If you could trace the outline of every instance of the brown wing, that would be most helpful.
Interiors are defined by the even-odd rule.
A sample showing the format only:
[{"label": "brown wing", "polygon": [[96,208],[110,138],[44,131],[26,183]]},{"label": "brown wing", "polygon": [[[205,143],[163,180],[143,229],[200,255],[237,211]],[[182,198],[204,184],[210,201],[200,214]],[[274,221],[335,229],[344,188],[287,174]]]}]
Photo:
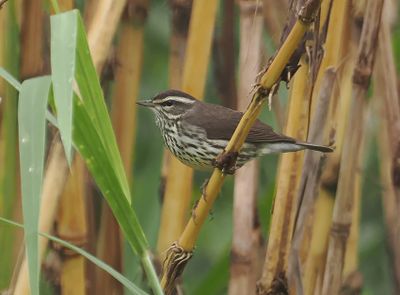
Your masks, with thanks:
[{"label": "brown wing", "polygon": [[[224,139],[229,140],[237,126],[243,114],[244,113],[236,111],[217,105],[213,105],[205,103],[196,102],[190,111],[185,115],[185,119],[188,123],[206,128],[207,138],[212,139]],[[274,132],[272,128],[258,120],[257,120],[251,129],[245,142],[253,143],[276,142],[288,142],[292,143],[296,142],[295,139]]]}]

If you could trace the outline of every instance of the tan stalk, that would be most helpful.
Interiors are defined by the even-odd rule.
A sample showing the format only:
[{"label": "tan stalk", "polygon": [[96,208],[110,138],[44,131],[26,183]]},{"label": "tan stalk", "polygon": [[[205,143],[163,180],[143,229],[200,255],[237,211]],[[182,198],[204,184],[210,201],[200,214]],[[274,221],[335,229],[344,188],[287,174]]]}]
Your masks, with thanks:
[{"label": "tan stalk", "polygon": [[193,249],[201,228],[204,223],[215,200],[221,188],[227,172],[231,170],[236,160],[237,154],[244,142],[252,125],[253,125],[268,97],[271,98],[278,86],[283,71],[290,58],[302,39],[311,22],[312,22],[315,14],[319,7],[320,2],[315,0],[309,0],[300,11],[299,17],[287,38],[284,42],[266,71],[260,78],[260,83],[253,95],[252,100],[240,121],[232,137],[224,151],[216,158],[216,166],[206,186],[203,191],[203,194],[196,206],[190,219],[178,241],[169,248],[163,270],[162,285],[166,293],[169,294],[173,291],[176,278],[180,276],[187,262],[192,255]]},{"label": "tan stalk", "polygon": [[41,0],[26,1],[22,6],[23,12],[22,10],[21,42],[21,62],[20,77],[22,80],[42,74],[44,62],[43,59],[44,22],[43,24],[44,16],[44,12],[42,2]]},{"label": "tan stalk", "polygon": [[108,56],[111,44],[125,6],[127,0],[101,0],[94,2],[97,4],[90,7],[93,11],[91,14],[91,20],[87,27],[88,35],[88,42],[94,65],[98,73],[100,73]]},{"label": "tan stalk", "polygon": [[[187,92],[198,98],[202,99],[204,95],[204,89],[208,65],[218,1],[210,1],[204,2],[200,0],[194,0],[190,20],[189,33],[186,50],[183,70],[181,87],[183,91]],[[176,158],[171,157],[169,167],[168,178],[166,184],[165,198],[168,199],[168,203],[163,205],[163,210],[161,218],[163,229],[167,227],[166,222],[168,221],[174,232],[167,230],[168,237],[159,237],[161,240],[158,247],[161,251],[165,251],[170,244],[177,239],[182,232],[187,213],[191,195],[192,181],[193,170],[179,162]],[[176,211],[173,218],[171,218],[172,211],[166,212],[169,208],[165,206],[173,206]],[[170,223],[175,217],[176,212],[179,218],[174,225]],[[173,285],[169,286],[173,289]]]},{"label": "tan stalk", "polygon": [[[136,104],[139,88],[143,56],[143,40],[144,26],[147,15],[147,10],[148,2],[145,0],[132,0],[127,2],[122,20],[120,31],[119,42],[116,54],[115,77],[115,82],[113,93],[111,112],[112,121],[125,170],[129,182],[132,183],[132,154],[135,138],[136,108]],[[103,261],[122,272],[122,252],[121,235],[118,224],[106,202],[103,202],[101,214],[101,219],[97,243],[97,256]],[[96,267],[96,293],[103,294],[122,293],[122,288],[121,284],[109,275],[100,269]]]},{"label": "tan stalk", "polygon": [[[58,136],[54,140],[49,153],[48,162],[44,179],[42,192],[39,225],[39,232],[51,232],[54,221],[59,199],[63,191],[69,169],[66,161],[64,157],[64,151]],[[25,258],[20,267],[16,283],[13,294],[16,295],[24,295],[29,294],[29,285],[27,260]],[[48,244],[48,240],[40,237],[39,240],[39,261],[41,261]]]},{"label": "tan stalk", "polygon": [[[85,190],[84,163],[80,156],[77,155],[74,160],[69,177],[59,202],[59,207],[57,217],[57,223],[56,232],[59,237],[77,246],[82,247],[86,244],[87,238],[87,229],[85,203]],[[85,258],[65,248],[61,248],[60,251],[62,258],[60,285],[62,294],[85,294],[86,285],[85,274]]]},{"label": "tan stalk", "polygon": [[[338,85],[340,85],[340,93],[338,113],[341,114],[335,134],[335,150],[333,154],[327,155],[327,162],[323,170],[321,178],[321,185],[315,204],[311,203],[308,208],[302,204],[305,217],[308,213],[306,211],[314,209],[315,215],[312,222],[312,233],[310,249],[308,253],[308,257],[304,266],[304,286],[305,294],[313,294],[315,288],[320,291],[321,285],[316,286],[317,276],[323,275],[327,244],[334,202],[334,193],[337,181],[341,148],[343,140],[343,135],[345,127],[345,117],[341,117],[348,113],[352,94],[351,76],[354,68],[354,61],[353,50],[351,47],[347,52],[346,60],[343,65],[342,69],[338,69],[338,73],[335,79],[332,83],[334,84],[333,93],[337,93],[338,89]],[[331,130],[325,130],[325,134],[335,129],[331,126],[337,123],[328,120],[327,128]],[[353,48],[354,42],[351,42]]]},{"label": "tan stalk", "polygon": [[[321,10],[321,21],[325,19],[330,21],[327,31],[326,41],[324,45],[324,56],[321,62],[317,79],[313,92],[315,96],[319,91],[321,81],[320,80],[327,68],[332,66],[338,70],[336,85],[341,85],[333,87],[330,104],[330,110],[327,120],[327,129],[324,133],[330,136],[334,135],[335,141],[335,151],[331,154],[327,155],[327,161],[321,177],[321,187],[314,205],[310,208],[314,208],[315,216],[312,222],[312,235],[310,249],[305,265],[303,283],[305,294],[320,293],[321,283],[316,283],[322,280],[317,278],[324,273],[324,261],[331,219],[334,201],[334,194],[337,183],[338,172],[344,132],[347,115],[351,98],[351,80],[354,64],[353,60],[354,51],[351,47],[353,43],[348,40],[353,40],[351,36],[351,21],[349,5],[350,2],[346,0],[332,1],[332,5],[328,19],[329,8],[328,1],[324,1],[325,5],[325,9]],[[312,99],[313,106],[315,106],[315,98]],[[323,28],[323,22],[320,27]]]},{"label": "tan stalk", "polygon": [[[231,255],[230,278],[228,295],[252,294],[256,294],[256,281],[260,274],[260,262],[259,251],[261,244],[261,232],[256,212],[258,183],[258,162],[255,160],[246,164],[236,172],[234,188],[233,217],[233,235]],[[244,111],[248,103],[252,83],[259,72],[261,61],[262,27],[263,27],[262,8],[261,3],[257,0],[243,0],[239,2],[240,8],[240,44],[239,59],[238,110]]]},{"label": "tan stalk", "polygon": [[[268,245],[262,277],[258,283],[258,294],[272,294],[278,290],[282,290],[287,289],[287,273],[289,252],[291,243],[291,235],[295,214],[296,193],[299,182],[300,174],[303,162],[304,152],[288,153],[281,156],[276,183],[277,187],[268,241]],[[287,118],[287,124],[284,133],[288,135],[301,140],[305,140],[307,131],[308,121],[308,104],[309,66],[302,57],[300,64],[301,66],[295,76],[290,95],[290,100]]]},{"label": "tan stalk", "polygon": [[[64,152],[59,140],[54,140],[50,148],[51,152],[48,158],[48,163],[43,184],[41,201],[42,203],[41,208],[41,212],[45,211],[47,215],[41,215],[39,221],[39,231],[44,232],[49,232],[54,222],[56,206],[59,197],[62,192],[69,171],[64,156]],[[121,16],[122,8],[118,14],[119,9],[116,9],[121,5],[120,1],[103,0],[93,11],[94,19],[99,20],[104,20],[104,23],[97,22],[97,26],[93,26],[93,29],[88,29],[88,39],[93,41],[90,45],[90,49],[94,63],[98,72],[100,71],[103,66],[107,56],[115,30]],[[24,295],[29,292],[28,271],[26,258],[25,257],[18,272],[16,282],[15,295]],[[48,240],[41,238],[39,248],[41,254],[39,258],[41,262]],[[101,10],[105,8],[108,9],[107,5],[115,4],[112,9],[107,10]],[[98,45],[98,35],[104,37]],[[54,201],[46,201],[47,197]],[[106,20],[101,16],[107,16]],[[26,72],[27,76],[31,71]],[[46,206],[43,210],[42,206]]]},{"label": "tan stalk", "polygon": [[[310,214],[315,203],[316,196],[320,183],[320,174],[323,155],[311,152],[306,150],[304,158],[304,163],[298,187],[296,191],[296,201],[293,205],[296,216],[294,223],[292,241],[292,247],[289,258],[288,275],[291,290],[296,286],[296,294],[303,294],[302,276],[301,265],[304,263],[315,246],[313,239],[319,236],[317,233],[312,234],[312,226],[313,218],[320,218],[320,214],[326,213],[320,211]],[[309,131],[308,141],[315,143],[323,144],[324,133],[320,131],[325,129],[330,104],[330,100],[336,79],[336,71],[332,68],[328,68],[324,76],[318,98],[316,107]],[[305,294],[313,294],[307,288]],[[310,275],[305,271],[305,276]],[[331,211],[327,211],[328,216]],[[322,215],[323,219],[327,217]],[[322,198],[318,200],[326,200]]]},{"label": "tan stalk", "polygon": [[[161,186],[161,195],[163,202],[157,246],[158,252],[163,260],[165,255],[165,251],[171,243],[177,239],[183,230],[188,215],[188,211],[192,192],[192,171],[171,155],[172,154],[165,148],[163,159]],[[170,2],[172,14],[172,32],[170,42],[169,77],[169,82],[170,88],[181,89],[184,64],[185,51],[187,40],[192,0],[175,0]],[[194,52],[193,49],[188,49],[188,54],[187,59],[193,59],[196,54],[209,55],[206,51],[200,52]],[[204,83],[204,79],[201,76],[199,83]]]},{"label": "tan stalk", "polygon": [[342,282],[342,274],[346,244],[351,224],[354,199],[354,177],[357,167],[357,162],[359,150],[361,142],[363,107],[374,62],[375,50],[380,24],[383,1],[373,0],[368,1],[368,2],[361,35],[357,60],[353,75],[353,96],[344,138],[344,142],[336,198],[333,213],[332,224],[327,255],[326,267],[323,281],[322,294],[338,294]]},{"label": "tan stalk", "polygon": [[384,143],[380,137],[380,151],[382,163],[381,168],[381,176],[383,187],[382,191],[386,230],[392,269],[395,285],[394,293],[400,293],[400,223],[399,219],[400,205],[400,122],[400,103],[397,85],[398,79],[396,72],[394,60],[394,55],[391,42],[391,19],[390,14],[396,11],[391,1],[385,1],[384,13],[379,38],[379,42],[376,67],[376,93],[381,96],[383,107],[383,119],[381,131],[387,139]]}]

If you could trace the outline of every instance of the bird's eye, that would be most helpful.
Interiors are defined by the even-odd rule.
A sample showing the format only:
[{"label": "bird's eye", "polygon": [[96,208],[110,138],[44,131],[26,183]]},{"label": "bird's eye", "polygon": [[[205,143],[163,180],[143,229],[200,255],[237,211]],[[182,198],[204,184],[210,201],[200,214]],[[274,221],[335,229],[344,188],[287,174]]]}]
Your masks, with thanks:
[{"label": "bird's eye", "polygon": [[160,104],[163,106],[172,106],[174,104],[173,101],[168,100],[163,102]]}]

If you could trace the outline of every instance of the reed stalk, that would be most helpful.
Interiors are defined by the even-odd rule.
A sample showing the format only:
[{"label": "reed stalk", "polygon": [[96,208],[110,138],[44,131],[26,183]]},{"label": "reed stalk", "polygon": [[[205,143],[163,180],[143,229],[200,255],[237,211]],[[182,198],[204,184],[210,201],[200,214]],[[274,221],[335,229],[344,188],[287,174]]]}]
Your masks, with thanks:
[{"label": "reed stalk", "polygon": [[327,255],[326,267],[324,275],[322,290],[322,294],[338,294],[342,281],[342,274],[346,244],[351,224],[352,218],[354,200],[353,196],[354,190],[354,177],[357,167],[358,152],[361,142],[363,107],[374,63],[375,51],[375,40],[377,40],[379,31],[383,1],[368,1],[366,13],[362,30],[358,52],[357,60],[353,75],[353,96],[344,138],[344,143],[343,147],[336,199],[333,214],[331,232]]},{"label": "reed stalk", "polygon": [[313,19],[315,14],[319,7],[320,2],[311,0],[306,2],[300,11],[298,19],[273,60],[261,77],[259,85],[255,91],[252,100],[237,127],[232,137],[224,151],[216,158],[216,166],[204,190],[202,196],[193,212],[192,216],[190,219],[178,241],[170,247],[164,265],[163,272],[162,285],[167,295],[173,291],[175,279],[180,276],[187,262],[192,255],[193,249],[201,228],[221,188],[227,172],[231,170],[235,163],[237,155],[247,136],[252,125],[253,125],[268,97],[271,97],[277,89],[283,71],[290,58],[300,42]]},{"label": "reed stalk", "polygon": [[[0,216],[8,218],[12,218],[14,212],[17,208],[18,198],[17,151],[16,146],[18,141],[17,136],[17,94],[14,88],[7,84],[2,80],[0,83],[0,96],[2,100],[0,103]],[[0,40],[2,45],[0,51],[0,65],[16,76],[18,76],[19,56],[15,54],[15,49],[20,47],[17,40],[18,25],[15,20],[18,7],[13,3],[8,3],[1,9],[0,18]],[[0,289],[6,289],[9,284],[12,274],[13,261],[18,254],[18,247],[21,243],[22,236],[14,235],[14,232],[7,226],[0,224],[0,249],[2,249],[0,256],[0,261],[2,261],[2,267],[0,267]]]},{"label": "reed stalk", "polygon": [[108,56],[111,44],[125,6],[127,0],[102,0],[95,2],[97,4],[92,6],[93,11],[91,14],[91,20],[87,26],[88,36],[88,42],[93,62],[98,73],[100,73]]},{"label": "reed stalk", "polygon": [[[257,214],[258,170],[258,160],[253,160],[245,165],[237,171],[235,176],[233,210],[233,236],[231,254],[230,276],[228,294],[232,295],[239,294],[256,294],[256,281],[260,274],[260,264],[259,249],[261,245],[261,234]],[[258,73],[261,63],[262,27],[263,27],[262,8],[258,0],[252,1],[244,0],[239,2],[240,12],[240,37],[238,99],[237,105],[239,111],[244,111],[248,103],[248,98],[251,91],[251,85]]]},{"label": "reed stalk", "polygon": [[[83,159],[76,155],[71,170],[71,171],[62,194],[59,201],[59,207],[57,215],[57,224],[56,233],[60,238],[73,244],[79,247],[83,247],[86,243],[87,239],[87,228],[85,202],[85,179],[84,174],[85,172]],[[85,263],[85,258],[65,248],[59,249],[62,259],[60,285],[62,294],[75,294],[80,295],[86,294]]]},{"label": "reed stalk", "polygon": [[[292,247],[289,259],[289,277],[290,289],[295,284],[297,294],[303,294],[304,290],[302,279],[302,272],[300,268],[314,250],[317,244],[314,240],[319,238],[319,232],[312,233],[312,227],[309,223],[318,218],[324,218],[328,219],[325,214],[329,217],[329,212],[319,211],[309,214],[315,204],[317,197],[316,192],[318,191],[320,183],[320,178],[323,155],[306,151],[304,158],[304,163],[298,188],[296,192],[296,201],[294,204],[294,209],[296,217],[294,223],[292,241]],[[330,98],[335,84],[336,76],[336,71],[332,68],[328,68],[323,79],[314,115],[310,126],[308,140],[315,143],[322,143],[324,135],[321,131],[325,129],[329,107]],[[304,274],[305,278],[311,274],[305,271]],[[320,201],[325,200],[329,201],[329,198],[321,198]],[[312,294],[307,288],[305,294]],[[324,205],[320,207],[326,208]],[[306,247],[305,251],[302,247]]]},{"label": "reed stalk", "polygon": [[312,207],[315,213],[312,223],[311,229],[312,233],[310,249],[305,265],[304,273],[305,273],[303,285],[306,294],[311,294],[314,292],[320,292],[320,280],[318,276],[324,272],[324,260],[331,221],[330,217],[332,213],[339,169],[344,130],[351,96],[351,77],[353,70],[353,51],[350,45],[353,43],[348,40],[352,40],[350,27],[351,29],[349,1],[344,0],[334,1],[331,4],[326,1],[321,10],[321,30],[327,26],[324,54],[318,72],[313,91],[312,106],[313,110],[317,102],[315,97],[321,90],[321,80],[325,72],[328,68],[333,67],[337,72],[337,79],[334,81],[335,85],[332,90],[330,102],[330,109],[327,115],[327,124],[324,132],[326,137],[330,137],[329,140],[335,139],[335,151],[327,156],[326,164],[321,176],[321,185],[319,189],[318,196],[309,207],[303,209],[305,215],[309,213]]},{"label": "reed stalk", "polygon": [[[277,290],[284,290],[288,286],[287,277],[288,260],[291,241],[290,233],[293,231],[294,220],[296,211],[296,192],[298,187],[303,160],[304,152],[284,154],[281,156],[276,183],[277,183],[277,190],[275,198],[271,223],[269,234],[268,245],[262,277],[258,283],[258,294],[265,294],[273,293]],[[290,94],[290,101],[288,111],[286,128],[284,133],[288,135],[301,140],[305,140],[307,131],[308,121],[308,109],[309,75],[309,65],[305,62],[303,57],[300,63],[301,66],[295,76]]]},{"label": "reed stalk", "polygon": [[[115,73],[115,83],[113,91],[111,114],[114,129],[118,145],[127,177],[130,184],[132,184],[132,175],[133,149],[135,140],[136,126],[136,103],[139,90],[140,81],[143,58],[143,45],[144,25],[147,17],[148,1],[140,0],[132,0],[127,2],[122,19],[120,30],[119,42],[117,47]],[[123,266],[122,249],[122,238],[118,223],[112,213],[106,202],[103,202],[101,214],[101,220],[97,243],[97,256],[115,269],[121,271]],[[122,285],[108,274],[97,268],[96,271],[96,292],[100,294],[122,293]]]},{"label": "reed stalk", "polygon": [[381,176],[383,188],[383,206],[388,245],[392,271],[394,280],[394,293],[400,293],[400,222],[398,216],[400,209],[400,205],[398,201],[400,197],[399,165],[400,161],[400,103],[397,85],[398,78],[395,67],[393,50],[391,42],[391,32],[392,20],[391,13],[395,10],[391,1],[385,1],[381,27],[379,34],[379,43],[375,71],[376,75],[375,77],[376,93],[380,94],[383,106],[382,117],[382,126],[380,133],[382,137],[378,139],[382,164],[381,165]]},{"label": "reed stalk", "polygon": [[26,1],[22,7],[21,43],[21,64],[20,75],[22,80],[43,74],[44,60],[43,60],[44,20],[44,10],[41,0]]},{"label": "reed stalk", "polygon": [[[157,246],[158,253],[163,261],[165,253],[165,251],[171,243],[177,239],[183,230],[187,217],[192,191],[192,174],[191,169],[184,165],[179,161],[166,149],[164,149],[163,162],[161,176],[161,198],[163,202]],[[177,0],[169,2],[172,13],[172,31],[170,39],[169,78],[169,82],[170,88],[177,89],[181,88],[184,68],[186,46],[187,42],[190,16],[190,12],[192,4],[191,0]],[[204,52],[189,53],[192,57],[196,54],[209,54]],[[186,175],[188,172],[188,176],[182,179],[182,175]]]}]

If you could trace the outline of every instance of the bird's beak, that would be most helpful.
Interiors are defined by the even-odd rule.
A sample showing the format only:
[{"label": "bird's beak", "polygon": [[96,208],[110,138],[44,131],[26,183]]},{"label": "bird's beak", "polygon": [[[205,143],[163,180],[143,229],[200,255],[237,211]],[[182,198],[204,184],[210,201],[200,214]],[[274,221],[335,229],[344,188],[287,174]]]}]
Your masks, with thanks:
[{"label": "bird's beak", "polygon": [[156,105],[151,101],[153,100],[140,100],[142,101],[137,101],[136,103],[141,106],[148,107],[153,107]]}]

